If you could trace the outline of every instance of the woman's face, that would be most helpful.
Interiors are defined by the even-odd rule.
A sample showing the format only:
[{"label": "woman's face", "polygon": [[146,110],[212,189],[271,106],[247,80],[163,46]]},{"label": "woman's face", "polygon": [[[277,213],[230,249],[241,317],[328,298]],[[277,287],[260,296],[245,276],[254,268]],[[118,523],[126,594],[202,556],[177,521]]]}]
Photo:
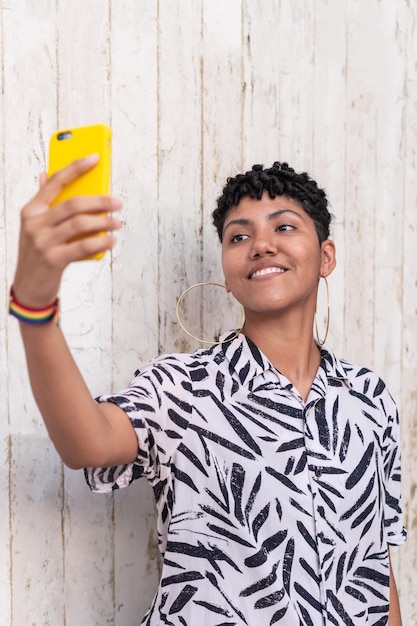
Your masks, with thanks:
[{"label": "woman's face", "polygon": [[289,311],[295,307],[307,307],[306,311],[315,311],[319,275],[328,276],[335,267],[335,251],[333,241],[327,240],[320,244],[313,220],[308,215],[294,200],[285,196],[278,196],[272,200],[266,192],[260,201],[246,197],[229,210],[224,224],[222,248],[222,262],[226,287],[245,308],[246,314],[251,313],[277,314]]}]

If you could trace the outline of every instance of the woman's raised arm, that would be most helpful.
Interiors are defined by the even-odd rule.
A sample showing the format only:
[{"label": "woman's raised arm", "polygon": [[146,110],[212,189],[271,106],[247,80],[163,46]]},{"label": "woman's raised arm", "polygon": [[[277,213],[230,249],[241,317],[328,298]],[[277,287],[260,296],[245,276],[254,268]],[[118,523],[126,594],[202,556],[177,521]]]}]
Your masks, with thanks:
[{"label": "woman's raised arm", "polygon": [[[60,328],[51,320],[45,323],[19,322],[24,345],[32,390],[50,436],[60,456],[69,467],[78,468],[89,466],[109,466],[133,461],[137,453],[137,438],[125,412],[110,403],[96,405],[72,356]],[[50,209],[49,205],[65,185],[87,171],[97,163],[97,156],[93,155],[73,163],[55,174],[48,181],[43,175],[39,191],[22,210],[18,260],[13,283],[13,296],[24,313],[47,308],[56,300],[63,272],[70,263],[95,253],[111,249],[115,241],[113,232],[120,227],[120,221],[113,216],[121,207],[120,200],[106,196],[72,198]],[[87,235],[103,231],[108,234],[99,237]]]}]

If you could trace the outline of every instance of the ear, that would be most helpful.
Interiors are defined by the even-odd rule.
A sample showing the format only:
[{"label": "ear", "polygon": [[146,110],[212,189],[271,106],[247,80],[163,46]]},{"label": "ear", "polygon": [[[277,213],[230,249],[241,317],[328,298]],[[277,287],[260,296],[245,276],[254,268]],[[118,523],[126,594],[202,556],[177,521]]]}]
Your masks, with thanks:
[{"label": "ear", "polygon": [[328,239],[321,243],[321,257],[320,272],[320,276],[326,277],[329,276],[334,269],[336,265],[336,250],[335,245],[333,241]]}]

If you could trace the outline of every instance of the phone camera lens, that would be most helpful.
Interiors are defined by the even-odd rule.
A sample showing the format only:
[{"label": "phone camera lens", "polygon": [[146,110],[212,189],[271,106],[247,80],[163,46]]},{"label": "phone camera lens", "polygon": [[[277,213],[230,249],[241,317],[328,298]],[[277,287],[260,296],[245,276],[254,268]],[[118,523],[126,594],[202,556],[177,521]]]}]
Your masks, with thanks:
[{"label": "phone camera lens", "polygon": [[72,134],[70,131],[64,131],[66,132],[62,132],[58,133],[57,138],[59,140],[66,140],[71,138]]}]

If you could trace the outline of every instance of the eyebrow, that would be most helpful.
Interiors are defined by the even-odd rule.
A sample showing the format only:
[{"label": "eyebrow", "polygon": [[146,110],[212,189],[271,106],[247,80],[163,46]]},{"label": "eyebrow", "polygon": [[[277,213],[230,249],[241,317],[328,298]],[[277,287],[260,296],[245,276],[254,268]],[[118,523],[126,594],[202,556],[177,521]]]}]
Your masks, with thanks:
[{"label": "eyebrow", "polygon": [[[281,209],[271,213],[267,215],[267,220],[271,221],[280,216],[284,214],[289,213],[301,219],[302,219],[302,215],[297,212],[290,209]],[[246,218],[240,218],[229,221],[226,225],[223,230],[223,235],[228,228],[233,225],[247,226],[252,224],[253,220]]]}]

